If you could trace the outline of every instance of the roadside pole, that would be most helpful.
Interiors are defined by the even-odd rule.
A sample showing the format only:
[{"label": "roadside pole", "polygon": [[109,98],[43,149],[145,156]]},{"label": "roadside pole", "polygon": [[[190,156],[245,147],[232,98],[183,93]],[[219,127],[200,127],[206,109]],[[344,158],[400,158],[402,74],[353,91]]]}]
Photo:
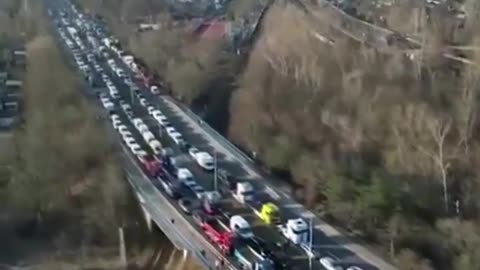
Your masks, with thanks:
[{"label": "roadside pole", "polygon": [[[312,255],[313,255],[312,247],[313,245],[313,218],[310,218],[309,227],[309,250],[311,254]],[[312,258],[313,256],[309,256],[309,269],[311,270],[312,268]]]},{"label": "roadside pole", "polygon": [[126,269],[128,264],[127,265],[126,251],[124,235],[123,227],[119,227],[118,229],[119,235],[119,245],[120,261],[122,268]]}]

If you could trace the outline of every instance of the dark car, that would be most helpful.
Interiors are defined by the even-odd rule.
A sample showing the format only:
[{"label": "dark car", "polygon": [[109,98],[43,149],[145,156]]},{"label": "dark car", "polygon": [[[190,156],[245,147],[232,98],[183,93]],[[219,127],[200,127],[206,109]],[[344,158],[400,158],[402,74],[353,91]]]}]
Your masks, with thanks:
[{"label": "dark car", "polygon": [[192,212],[198,208],[198,201],[196,200],[185,198],[183,198],[179,200],[179,206],[180,208],[184,213],[189,215],[193,213]]}]

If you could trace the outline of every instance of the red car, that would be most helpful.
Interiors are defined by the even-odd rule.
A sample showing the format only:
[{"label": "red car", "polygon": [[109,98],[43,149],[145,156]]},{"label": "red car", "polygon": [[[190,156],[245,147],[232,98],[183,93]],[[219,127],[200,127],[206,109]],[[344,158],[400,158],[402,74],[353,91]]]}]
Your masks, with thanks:
[{"label": "red car", "polygon": [[146,155],[138,155],[138,158],[145,172],[151,177],[155,177],[159,175],[161,171],[161,163],[159,159],[158,159],[153,155],[148,154]]}]

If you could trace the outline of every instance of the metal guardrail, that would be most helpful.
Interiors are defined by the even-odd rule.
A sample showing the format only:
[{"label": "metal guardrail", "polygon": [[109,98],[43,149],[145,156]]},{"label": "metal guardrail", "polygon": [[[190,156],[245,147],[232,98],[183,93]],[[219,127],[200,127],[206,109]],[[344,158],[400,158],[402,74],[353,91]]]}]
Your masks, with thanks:
[{"label": "metal guardrail", "polygon": [[209,125],[202,120],[204,119],[201,118],[192,111],[189,108],[178,101],[168,96],[164,97],[169,99],[182,109],[187,115],[198,123],[202,123],[200,126],[210,135],[218,142],[220,143],[226,148],[230,151],[239,159],[245,162],[254,163],[254,160],[243,151],[240,149],[218,132]]}]

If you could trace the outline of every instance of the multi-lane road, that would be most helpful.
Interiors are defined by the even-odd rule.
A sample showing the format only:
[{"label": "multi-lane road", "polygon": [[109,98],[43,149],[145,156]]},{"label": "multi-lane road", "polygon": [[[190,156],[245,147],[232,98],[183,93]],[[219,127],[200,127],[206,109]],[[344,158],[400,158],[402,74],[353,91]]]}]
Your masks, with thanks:
[{"label": "multi-lane road", "polygon": [[[282,217],[286,219],[301,217],[307,220],[312,220],[314,230],[313,245],[320,256],[329,256],[337,259],[338,265],[347,268],[354,265],[366,269],[376,269],[389,270],[395,268],[363,247],[355,244],[344,237],[335,229],[317,218],[300,204],[293,201],[289,195],[274,188],[274,183],[260,174],[253,164],[231,151],[231,147],[219,141],[209,132],[204,123],[200,123],[176,101],[168,96],[151,94],[147,89],[139,85],[143,95],[147,98],[149,105],[156,107],[167,117],[169,121],[183,136],[188,143],[211,153],[217,153],[219,167],[226,169],[232,174],[241,179],[252,181],[256,189],[270,197],[280,208]],[[152,180],[145,176],[127,149],[120,144],[126,166],[124,167],[129,178],[142,179],[134,183],[142,183],[140,188],[146,189],[147,198],[143,198],[150,211],[169,216],[173,219],[178,217],[188,220],[192,226],[185,226],[177,229],[184,233],[183,237],[190,240],[191,244],[189,248],[194,251],[211,250],[212,245],[202,237],[199,229],[190,216],[181,213],[176,202],[163,196],[159,189],[152,188],[150,184]],[[104,61],[99,61],[119,91],[121,98],[132,105],[133,111],[136,116],[142,118],[149,128],[164,146],[172,148],[177,159],[182,160],[183,165],[193,172],[198,183],[203,186],[205,190],[212,190],[214,175],[201,170],[191,158],[177,147],[152,117],[146,112],[146,107],[141,105],[138,99],[132,97],[129,87],[111,71]],[[251,212],[239,206],[230,198],[226,198],[223,203],[223,207],[227,212],[243,215],[253,226],[254,233],[270,243],[281,243],[285,241],[276,229],[262,224]],[[291,260],[296,269],[309,269],[309,261],[304,251],[294,245],[285,245],[284,250]],[[142,143],[143,139],[120,109],[116,111],[138,142]],[[324,269],[317,260],[312,260],[312,269]],[[129,70],[118,57],[114,57],[117,64],[125,70]],[[219,256],[214,252],[208,252],[207,257]],[[56,5],[57,8],[61,7],[65,9],[66,5]],[[101,77],[100,72],[96,72],[96,76]],[[147,149],[146,145],[142,144],[143,149]],[[118,109],[118,100],[115,104]],[[84,39],[85,44],[89,43]],[[112,129],[112,134],[116,135]]]}]

